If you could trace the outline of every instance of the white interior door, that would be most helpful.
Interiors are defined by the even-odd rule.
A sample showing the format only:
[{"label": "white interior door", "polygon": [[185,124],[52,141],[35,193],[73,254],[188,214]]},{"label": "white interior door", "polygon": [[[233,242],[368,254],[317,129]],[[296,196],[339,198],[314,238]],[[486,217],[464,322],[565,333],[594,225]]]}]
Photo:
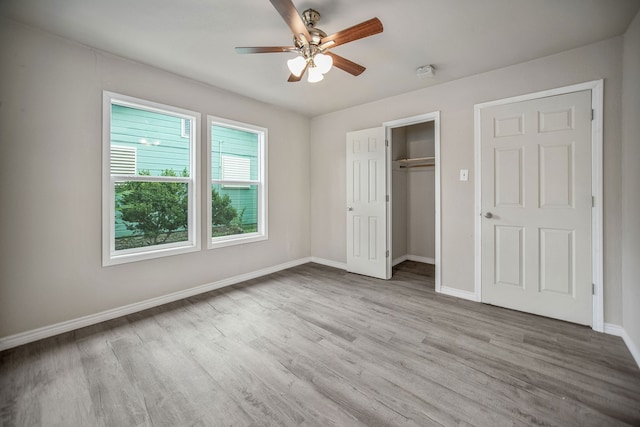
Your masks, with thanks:
[{"label": "white interior door", "polygon": [[591,90],[531,100],[483,108],[481,114],[481,266],[482,270],[481,293],[483,302],[582,324],[592,324],[592,268],[591,213],[592,206],[591,139]]},{"label": "white interior door", "polygon": [[388,253],[386,232],[387,224],[386,177],[386,155],[385,134],[384,127],[351,132],[347,133],[347,213],[347,271],[383,279],[391,278],[387,260]]}]

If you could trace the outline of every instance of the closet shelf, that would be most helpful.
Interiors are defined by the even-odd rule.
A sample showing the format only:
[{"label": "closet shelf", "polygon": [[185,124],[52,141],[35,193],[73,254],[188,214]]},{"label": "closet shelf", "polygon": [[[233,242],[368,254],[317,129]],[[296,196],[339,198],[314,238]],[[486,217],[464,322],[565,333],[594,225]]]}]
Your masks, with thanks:
[{"label": "closet shelf", "polygon": [[399,165],[400,169],[401,168],[426,167],[435,165],[435,157],[422,157],[418,158],[411,158],[399,159],[393,161]]}]

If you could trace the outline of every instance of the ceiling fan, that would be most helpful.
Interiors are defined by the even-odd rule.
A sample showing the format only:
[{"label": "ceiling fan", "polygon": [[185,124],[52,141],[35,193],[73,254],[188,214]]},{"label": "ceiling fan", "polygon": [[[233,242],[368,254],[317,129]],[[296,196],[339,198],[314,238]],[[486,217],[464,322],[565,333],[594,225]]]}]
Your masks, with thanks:
[{"label": "ceiling fan", "polygon": [[343,44],[383,32],[382,22],[376,17],[330,35],[315,26],[320,18],[320,13],[313,9],[307,9],[300,15],[291,0],[269,0],[293,32],[294,36],[294,46],[240,47],[235,47],[238,54],[295,52],[299,54],[296,58],[289,60],[287,64],[291,73],[288,82],[295,82],[300,81],[303,75],[308,71],[308,82],[316,82],[322,80],[325,73],[335,66],[355,76],[360,75],[366,68],[345,58],[328,51],[330,49]]}]

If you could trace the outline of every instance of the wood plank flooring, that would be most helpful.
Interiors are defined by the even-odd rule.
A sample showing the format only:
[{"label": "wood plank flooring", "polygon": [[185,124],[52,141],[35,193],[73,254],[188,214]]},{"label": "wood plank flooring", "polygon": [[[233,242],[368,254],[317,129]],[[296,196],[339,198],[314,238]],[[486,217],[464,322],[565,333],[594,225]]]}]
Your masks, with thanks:
[{"label": "wood plank flooring", "polygon": [[311,263],[230,287],[30,344],[0,353],[0,421],[2,426],[406,426],[468,425],[487,426],[526,425],[553,426],[593,426],[640,425],[640,372],[621,339],[568,323],[435,294],[432,266],[407,261],[396,268],[392,281],[382,281]]}]

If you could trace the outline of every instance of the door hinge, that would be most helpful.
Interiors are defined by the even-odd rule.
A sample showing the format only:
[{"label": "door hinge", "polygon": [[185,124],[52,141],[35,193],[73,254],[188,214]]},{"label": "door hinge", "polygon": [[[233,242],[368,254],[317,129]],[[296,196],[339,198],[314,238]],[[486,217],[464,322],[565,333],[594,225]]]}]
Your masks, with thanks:
[{"label": "door hinge", "polygon": [[385,255],[387,259],[389,257],[390,253],[390,251],[388,250],[386,250],[386,255]]},{"label": "door hinge", "polygon": [[592,207],[595,207],[595,196],[592,196]]},{"label": "door hinge", "polygon": [[595,285],[596,284],[592,283],[592,295],[595,295]]},{"label": "door hinge", "polygon": [[388,147],[389,146],[389,142],[387,138],[385,141],[385,146]]},{"label": "door hinge", "polygon": [[591,120],[593,121],[595,117],[595,111],[593,108],[591,111]]},{"label": "door hinge", "polygon": [[390,198],[389,195],[386,195],[386,202],[389,202]]}]

